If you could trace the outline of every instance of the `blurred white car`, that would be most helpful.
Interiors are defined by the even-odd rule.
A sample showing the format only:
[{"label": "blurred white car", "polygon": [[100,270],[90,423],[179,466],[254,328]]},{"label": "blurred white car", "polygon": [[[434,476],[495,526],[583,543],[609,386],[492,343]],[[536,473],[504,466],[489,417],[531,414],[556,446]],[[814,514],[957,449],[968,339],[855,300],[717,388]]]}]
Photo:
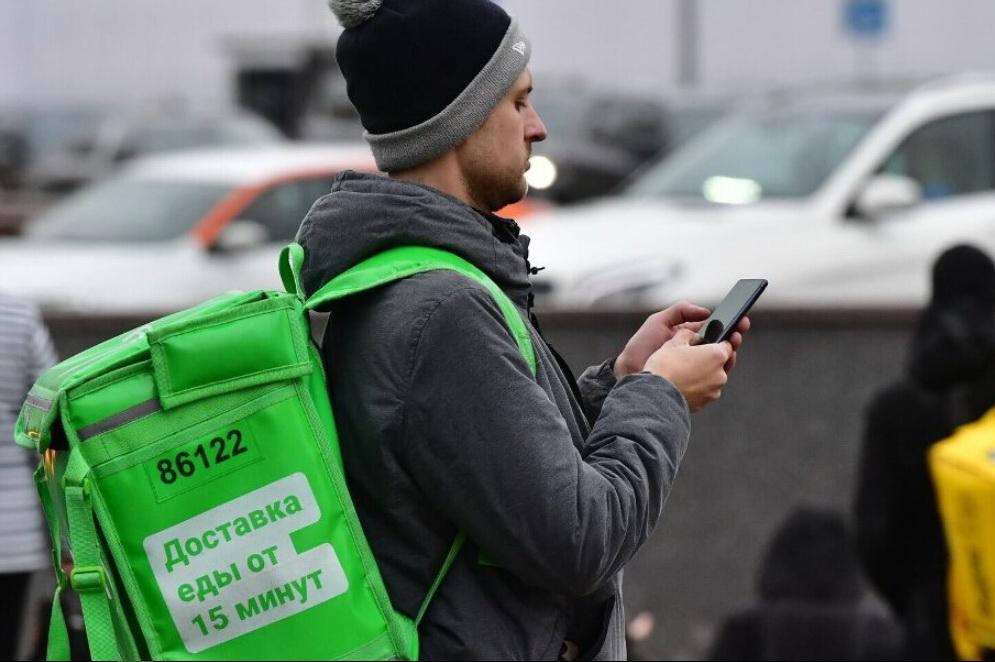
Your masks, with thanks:
[{"label": "blurred white car", "polygon": [[160,112],[108,117],[93,131],[63,145],[62,149],[37,160],[26,172],[26,185],[30,188],[57,193],[66,193],[111,174],[133,159],[163,153],[197,148],[270,145],[286,141],[277,128],[261,117],[245,111],[221,115]]},{"label": "blurred white car", "polygon": [[182,309],[231,289],[281,288],[277,264],[280,248],[293,239],[303,218],[315,200],[328,192],[335,176],[344,169],[376,171],[368,146],[358,143],[338,145],[288,145],[200,150],[137,160],[120,174],[77,192],[27,225],[23,237],[0,241],[0,289],[37,301],[48,310],[130,314],[153,314]]},{"label": "blurred white car", "polygon": [[995,254],[995,76],[974,75],[942,79],[900,96],[862,92],[811,95],[740,113],[719,122],[638,178],[618,197],[530,218],[524,230],[532,237],[531,263],[547,268],[534,278],[539,304],[546,307],[605,308],[660,307],[682,297],[708,305],[717,303],[738,278],[767,278],[771,283],[758,305],[770,307],[908,308],[923,305],[928,297],[930,263],[946,246],[966,240]]}]

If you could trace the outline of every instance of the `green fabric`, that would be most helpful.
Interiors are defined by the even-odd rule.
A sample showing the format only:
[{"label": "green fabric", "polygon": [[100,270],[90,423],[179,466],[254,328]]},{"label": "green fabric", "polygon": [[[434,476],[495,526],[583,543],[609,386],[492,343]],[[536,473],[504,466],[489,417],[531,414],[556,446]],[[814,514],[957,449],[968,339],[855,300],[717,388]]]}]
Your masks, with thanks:
[{"label": "green fabric", "polygon": [[303,301],[304,297],[301,274],[305,255],[302,245],[295,243],[291,243],[282,249],[279,261],[279,269],[282,282],[287,292],[296,295]]},{"label": "green fabric", "polygon": [[61,603],[62,586],[57,586],[54,594],[48,634],[48,639],[46,655],[46,659],[51,661],[68,662],[71,658],[69,637]]},{"label": "green fabric", "polygon": [[65,479],[65,489],[70,545],[73,551],[74,566],[70,576],[70,585],[79,596],[86,625],[86,632],[92,660],[121,660],[117,647],[106,579],[107,573],[102,563],[98,539],[87,493],[87,468],[78,453],[71,456]]},{"label": "green fabric", "polygon": [[[168,408],[203,399],[211,395],[228,393],[247,386],[291,379],[313,370],[307,351],[308,336],[299,321],[302,312],[298,303],[291,296],[260,301],[204,316],[194,326],[185,321],[160,327],[147,333],[161,406]],[[202,360],[203,355],[211,355],[212,361]]]},{"label": "green fabric", "polygon": [[415,627],[419,626],[424,617],[429,605],[460,551],[465,542],[466,538],[465,533],[461,531],[457,535],[452,544],[447,556],[428,591],[420,607],[415,619]]},{"label": "green fabric", "polygon": [[47,655],[48,660],[66,661],[70,660],[70,649],[68,633],[61,604],[61,594],[66,581],[61,561],[61,536],[58,515],[53,506],[48,484],[46,467],[43,462],[34,473],[34,480],[53,546],[52,553],[53,570],[57,583],[53,598],[48,634]]},{"label": "green fabric", "polygon": [[[79,593],[91,657],[100,659],[417,659],[417,626],[466,539],[458,534],[414,620],[394,610],[349,495],[320,355],[310,338],[307,310],[331,300],[431,269],[457,269],[493,293],[532,371],[536,362],[526,326],[514,305],[482,272],[455,256],[431,249],[401,248],[352,268],[306,303],[300,285],[301,248],[290,245],[281,257],[281,273],[289,292],[230,293],[118,336],[55,366],[38,380],[15,425],[19,442],[45,452],[54,439],[66,439],[70,450],[47,451],[36,480],[53,541],[53,561],[59,581],[50,627],[50,659],[68,659],[70,648],[58,596],[66,585]],[[64,519],[74,566],[68,581],[61,571],[60,522]]]}]

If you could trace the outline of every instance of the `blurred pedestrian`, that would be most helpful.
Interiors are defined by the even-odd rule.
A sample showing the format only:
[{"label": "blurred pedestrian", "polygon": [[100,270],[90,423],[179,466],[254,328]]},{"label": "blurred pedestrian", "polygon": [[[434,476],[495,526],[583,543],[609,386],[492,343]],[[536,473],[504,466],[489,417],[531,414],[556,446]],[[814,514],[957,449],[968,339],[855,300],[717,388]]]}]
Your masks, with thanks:
[{"label": "blurred pedestrian", "polygon": [[3,613],[0,623],[0,660],[16,659],[21,628],[27,607],[28,587],[32,573],[49,567],[51,563],[47,538],[32,477],[33,455],[13,443],[14,422],[28,391],[40,374],[55,362],[53,347],[37,308],[23,301],[0,295],[0,560],[0,603]]},{"label": "blurred pedestrian", "polygon": [[859,567],[851,546],[843,518],[835,512],[803,507],[794,510],[771,538],[756,582],[760,600],[758,605],[728,618],[721,627],[711,652],[712,660],[891,660],[900,652],[901,632],[896,622],[860,607],[861,588]]},{"label": "blurred pedestrian", "polygon": [[310,293],[361,260],[393,247],[411,245],[445,249],[474,264],[501,288],[527,326],[536,355],[535,375],[506,324],[504,314],[487,290],[455,272],[426,272],[334,303],[323,350],[351,494],[395,607],[414,618],[458,531],[472,541],[461,550],[419,627],[422,656],[443,659],[625,659],[621,571],[654,529],[689,440],[689,414],[719,397],[743,336],[715,345],[691,346],[708,309],[681,303],[651,317],[616,359],[594,367],[577,380],[543,340],[533,317],[528,243],[515,222],[492,213],[523,197],[531,145],[546,138],[546,129],[531,102],[530,42],[504,10],[488,0],[331,0],[343,28],[336,55],[379,167],[388,177],[344,172],[308,214],[297,237],[305,249],[304,288]]},{"label": "blurred pedestrian", "polygon": [[995,404],[995,265],[987,254],[972,246],[960,245],[947,250],[933,263],[931,300],[915,328],[906,375],[876,394],[868,408],[859,472],[855,509],[856,533],[859,552],[866,574],[903,624],[907,635],[907,659],[954,659],[949,632],[947,589],[948,558],[936,497],[927,464],[927,451],[932,444],[949,436],[957,426],[976,419]]}]

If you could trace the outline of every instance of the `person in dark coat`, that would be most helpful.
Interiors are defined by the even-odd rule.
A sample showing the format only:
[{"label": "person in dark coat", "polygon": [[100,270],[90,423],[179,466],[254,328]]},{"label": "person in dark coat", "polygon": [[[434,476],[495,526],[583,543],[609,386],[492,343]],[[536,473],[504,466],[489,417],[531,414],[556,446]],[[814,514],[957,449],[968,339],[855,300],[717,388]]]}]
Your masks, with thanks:
[{"label": "person in dark coat", "polygon": [[957,426],[977,419],[995,403],[995,265],[987,254],[974,247],[962,244],[945,251],[933,265],[933,295],[914,332],[906,375],[875,395],[867,412],[855,507],[856,535],[859,553],[866,575],[903,624],[907,634],[906,659],[955,659],[948,626],[947,575],[948,559],[941,520],[927,464],[927,451],[932,444],[949,436]]},{"label": "person in dark coat", "polygon": [[889,619],[860,608],[861,587],[859,567],[852,550],[843,517],[835,513],[806,507],[794,509],[770,541],[758,578],[759,605],[729,617],[720,629],[710,655],[713,660],[876,660],[893,659],[900,649],[901,633],[897,625]]}]

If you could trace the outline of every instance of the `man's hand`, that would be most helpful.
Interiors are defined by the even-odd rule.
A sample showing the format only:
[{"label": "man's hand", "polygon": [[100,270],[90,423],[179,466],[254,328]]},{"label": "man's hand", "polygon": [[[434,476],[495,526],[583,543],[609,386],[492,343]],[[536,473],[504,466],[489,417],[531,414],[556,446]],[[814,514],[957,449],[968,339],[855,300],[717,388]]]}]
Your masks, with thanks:
[{"label": "man's hand", "polygon": [[[614,371],[617,379],[622,379],[625,375],[645,370],[649,357],[671,339],[681,329],[686,329],[696,332],[700,329],[702,323],[712,313],[706,308],[682,301],[650,316],[629,341],[614,363]],[[742,344],[743,336],[749,329],[750,323],[748,318],[744,318],[730,338],[729,343],[733,351],[725,366],[725,373],[729,372],[735,367],[736,353]]]},{"label": "man's hand", "polygon": [[734,359],[735,354],[729,341],[715,344],[694,345],[698,340],[696,332],[687,328],[682,328],[667,342],[649,357],[644,369],[668,380],[680,391],[687,401],[691,412],[696,412],[721,396],[722,389],[727,382],[728,376],[725,366]]}]

